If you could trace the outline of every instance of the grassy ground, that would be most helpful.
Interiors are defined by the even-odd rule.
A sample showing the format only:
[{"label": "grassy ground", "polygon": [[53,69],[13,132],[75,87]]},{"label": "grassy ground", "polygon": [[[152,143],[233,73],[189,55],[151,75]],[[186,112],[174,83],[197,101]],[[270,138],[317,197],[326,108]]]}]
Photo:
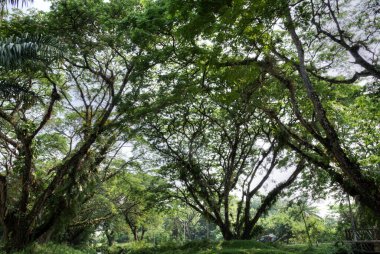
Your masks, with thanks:
[{"label": "grassy ground", "polygon": [[[49,243],[45,244],[34,244],[31,246],[22,251],[14,253],[12,254],[97,254],[97,252],[93,249],[86,248],[82,248],[81,250],[73,248],[69,246],[61,244]],[[5,252],[2,252],[0,248],[0,254],[5,254]]]},{"label": "grassy ground", "polygon": [[34,245],[22,252],[16,254],[94,254],[98,253],[113,254],[186,254],[342,254],[346,253],[330,244],[322,244],[317,247],[309,248],[305,245],[282,245],[262,243],[253,241],[242,241],[214,242],[198,241],[196,242],[189,242],[183,245],[175,244],[166,244],[162,246],[152,246],[143,243],[135,244],[129,244],[114,246],[110,249],[99,249],[96,251],[92,249],[84,249],[78,250],[65,245],[59,245],[50,243],[42,245]]},{"label": "grassy ground", "polygon": [[177,254],[251,254],[344,254],[345,252],[339,248],[337,248],[330,244],[322,244],[317,247],[309,248],[305,245],[283,245],[263,243],[252,241],[229,241],[227,242],[219,242],[215,243],[205,242],[191,242],[181,245],[170,244],[158,247],[151,247],[134,245],[120,246],[115,247],[112,249],[112,253],[118,253],[122,250],[127,254]]}]

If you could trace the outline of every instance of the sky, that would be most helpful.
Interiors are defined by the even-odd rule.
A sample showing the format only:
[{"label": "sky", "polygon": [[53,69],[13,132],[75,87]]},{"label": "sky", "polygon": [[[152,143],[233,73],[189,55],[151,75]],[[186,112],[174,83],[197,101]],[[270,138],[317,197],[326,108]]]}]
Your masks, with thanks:
[{"label": "sky", "polygon": [[[21,6],[21,0],[18,8],[25,10],[26,10],[30,8],[34,8],[43,11],[49,11],[51,3],[49,1],[41,0],[33,0],[33,2],[26,5]],[[15,8],[12,6],[10,7],[7,8]]]},{"label": "sky", "polygon": [[50,7],[50,2],[48,2],[44,0],[34,0],[34,3],[31,4],[32,7],[32,4],[34,8],[44,11],[48,11]]}]

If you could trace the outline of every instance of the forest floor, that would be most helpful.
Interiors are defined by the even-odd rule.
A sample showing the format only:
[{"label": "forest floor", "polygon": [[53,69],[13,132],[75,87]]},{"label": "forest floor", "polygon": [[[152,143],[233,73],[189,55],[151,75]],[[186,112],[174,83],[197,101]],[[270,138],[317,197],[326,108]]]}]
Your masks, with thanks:
[{"label": "forest floor", "polygon": [[310,248],[304,244],[300,244],[282,245],[278,244],[262,243],[254,241],[239,241],[217,242],[196,241],[183,244],[165,244],[161,246],[150,246],[146,244],[132,244],[116,245],[109,249],[105,248],[96,250],[89,248],[74,249],[65,245],[59,245],[50,243],[42,245],[34,245],[23,252],[19,252],[16,254],[98,254],[102,253],[107,254],[343,254],[348,253],[342,248],[338,248],[331,244],[322,244]]}]

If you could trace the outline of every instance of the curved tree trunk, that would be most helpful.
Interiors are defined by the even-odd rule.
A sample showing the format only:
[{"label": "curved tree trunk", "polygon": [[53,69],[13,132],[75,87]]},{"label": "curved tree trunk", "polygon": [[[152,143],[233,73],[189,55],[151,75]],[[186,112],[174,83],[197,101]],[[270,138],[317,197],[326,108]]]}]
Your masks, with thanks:
[{"label": "curved tree trunk", "polygon": [[312,103],[317,119],[324,131],[325,137],[319,141],[327,150],[331,160],[336,162],[341,169],[352,184],[358,194],[359,200],[377,214],[380,214],[380,189],[378,184],[372,179],[364,175],[360,165],[349,157],[342,147],[338,134],[334,127],[329,120],[325,109],[309,77],[305,64],[305,60],[303,47],[299,37],[296,32],[289,8],[286,12],[286,28],[290,34],[297,51],[299,61],[298,70],[309,99]]}]

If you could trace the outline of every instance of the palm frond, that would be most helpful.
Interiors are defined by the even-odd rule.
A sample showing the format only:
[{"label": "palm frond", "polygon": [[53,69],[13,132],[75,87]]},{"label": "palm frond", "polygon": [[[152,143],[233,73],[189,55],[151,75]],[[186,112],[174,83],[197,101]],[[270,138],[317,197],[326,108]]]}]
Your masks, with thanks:
[{"label": "palm frond", "polygon": [[23,37],[18,37],[14,36],[0,40],[0,66],[7,68],[13,68],[21,66],[24,62],[29,60],[44,61],[49,61],[62,55],[62,50],[60,49],[52,38],[41,36],[32,36],[27,34]]}]

